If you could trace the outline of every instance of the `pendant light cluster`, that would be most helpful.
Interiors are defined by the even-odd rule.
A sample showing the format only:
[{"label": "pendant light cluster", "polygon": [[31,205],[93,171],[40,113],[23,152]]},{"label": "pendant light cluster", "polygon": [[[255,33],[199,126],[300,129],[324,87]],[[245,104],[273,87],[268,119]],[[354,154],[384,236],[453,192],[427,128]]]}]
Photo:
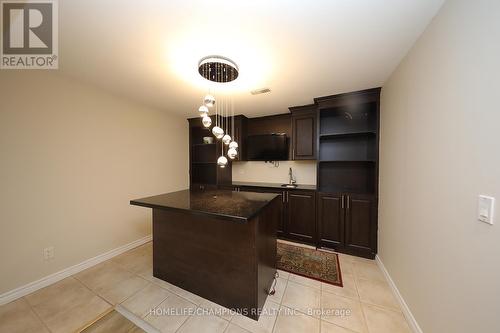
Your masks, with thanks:
[{"label": "pendant light cluster", "polygon": [[[203,126],[209,128],[214,125],[211,130],[217,140],[221,140],[222,154],[217,161],[218,167],[224,168],[228,162],[224,152],[232,160],[238,155],[238,144],[234,139],[234,105],[233,100],[223,95],[219,95],[217,101],[209,89],[209,91],[198,110],[201,117]],[[227,83],[233,81],[238,77],[239,71],[237,65],[230,59],[220,56],[210,56],[201,59],[199,63],[199,74],[209,81],[220,83]],[[210,109],[215,110],[214,123],[212,119],[209,115]]]}]

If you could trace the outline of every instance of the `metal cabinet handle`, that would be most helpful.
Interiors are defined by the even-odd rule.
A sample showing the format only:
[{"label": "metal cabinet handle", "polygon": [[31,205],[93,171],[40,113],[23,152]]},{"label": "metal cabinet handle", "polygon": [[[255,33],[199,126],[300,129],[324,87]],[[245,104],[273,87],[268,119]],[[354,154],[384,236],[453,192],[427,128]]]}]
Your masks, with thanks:
[{"label": "metal cabinet handle", "polygon": [[346,196],[342,195],[341,202],[341,208],[344,209],[344,201],[345,197]]},{"label": "metal cabinet handle", "polygon": [[350,196],[347,196],[347,209],[350,209]]}]

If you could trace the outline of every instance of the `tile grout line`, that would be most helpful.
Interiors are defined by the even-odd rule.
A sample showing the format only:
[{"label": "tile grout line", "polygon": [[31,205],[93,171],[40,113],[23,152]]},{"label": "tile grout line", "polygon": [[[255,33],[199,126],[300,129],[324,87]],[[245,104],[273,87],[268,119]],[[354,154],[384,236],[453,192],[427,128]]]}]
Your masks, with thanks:
[{"label": "tile grout line", "polygon": [[151,284],[152,284],[151,282],[145,279],[143,279],[149,282],[143,287],[138,290],[129,296],[124,299],[123,301],[118,303],[117,305],[121,305],[125,302],[133,297],[145,289]]},{"label": "tile grout line", "polygon": [[364,307],[363,306],[362,302],[360,302],[360,307],[363,315],[363,319],[364,321],[365,327],[368,333],[370,333],[370,328],[369,328],[367,319]]},{"label": "tile grout line", "polygon": [[[188,320],[194,316],[194,314],[192,314],[186,318],[182,323],[174,332],[175,333],[179,332],[183,326],[187,323]],[[198,304],[195,310],[195,313],[196,311],[199,307]]]},{"label": "tile grout line", "polygon": [[363,303],[362,303],[358,285],[358,276],[355,263],[353,261],[352,265],[353,275],[353,281],[355,285],[357,294],[358,294],[360,308],[362,313],[364,325],[366,329],[367,332],[370,333],[370,330],[368,326],[368,322],[366,316],[365,311],[363,307]]},{"label": "tile grout line", "polygon": [[[321,330],[323,318],[322,312],[323,314],[323,305],[322,307],[323,301],[322,303],[323,295],[323,283],[321,283],[320,286],[320,312],[319,329],[319,333],[321,333]],[[338,257],[337,260],[339,267],[339,272],[343,271],[342,270],[340,266],[340,260]]]},{"label": "tile grout line", "polygon": [[81,332],[93,325],[95,323],[102,319],[109,314],[114,311],[114,307],[111,307],[100,314],[94,319],[81,326],[82,327],[78,328],[76,332],[80,333]]},{"label": "tile grout line", "polygon": [[137,317],[136,315],[129,311],[121,305],[117,305],[114,309],[114,310],[122,315],[130,321],[135,325],[143,330],[147,333],[160,333],[160,330],[159,330],[149,323],[142,319]]},{"label": "tile grout line", "polygon": [[274,332],[276,325],[277,320],[278,322],[278,317],[281,311],[281,307],[284,306],[286,306],[282,304],[282,303],[285,296],[286,291],[288,287],[289,277],[290,279],[290,272],[286,281],[286,285],[281,298],[278,309],[278,313],[273,324],[273,328],[272,328],[271,332],[274,333]]},{"label": "tile grout line", "polygon": [[89,287],[75,276],[69,276],[74,279],[85,288],[88,290],[97,297],[101,299],[102,301],[106,303],[113,308],[114,308],[114,305],[112,304],[103,297],[100,295],[95,291]]},{"label": "tile grout line", "polygon": [[53,332],[42,319],[32,306],[30,302],[24,296],[20,298],[24,300],[30,309],[31,312],[35,315],[42,325],[46,328],[48,332]]}]

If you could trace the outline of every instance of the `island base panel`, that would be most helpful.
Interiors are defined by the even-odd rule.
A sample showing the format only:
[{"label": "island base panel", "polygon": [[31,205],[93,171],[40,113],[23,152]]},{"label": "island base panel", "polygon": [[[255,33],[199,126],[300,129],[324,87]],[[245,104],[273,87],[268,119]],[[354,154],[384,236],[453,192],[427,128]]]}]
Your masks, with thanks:
[{"label": "island base panel", "polygon": [[281,208],[277,197],[255,217],[245,222],[237,222],[204,215],[169,210],[153,209],[153,275],[156,277],[225,307],[236,310],[250,318],[257,320],[272,285],[276,269],[276,230]]}]

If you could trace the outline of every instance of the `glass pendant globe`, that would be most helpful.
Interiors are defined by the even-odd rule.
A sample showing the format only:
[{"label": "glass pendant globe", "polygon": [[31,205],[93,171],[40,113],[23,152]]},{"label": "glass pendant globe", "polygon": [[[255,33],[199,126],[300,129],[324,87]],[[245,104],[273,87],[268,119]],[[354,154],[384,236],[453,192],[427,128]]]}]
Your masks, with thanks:
[{"label": "glass pendant globe", "polygon": [[230,136],[227,134],[223,136],[222,140],[225,145],[229,145],[229,144],[231,141],[231,136]]},{"label": "glass pendant globe", "polygon": [[234,148],[230,148],[227,153],[227,154],[230,159],[234,159],[237,155],[237,150]]},{"label": "glass pendant globe", "polygon": [[232,141],[231,143],[230,141],[229,148],[232,148],[237,149],[238,147],[238,145],[236,141]]},{"label": "glass pendant globe", "polygon": [[212,107],[213,107],[215,103],[215,97],[209,94],[205,96],[204,101],[204,105],[211,108]]},{"label": "glass pendant globe", "polygon": [[201,105],[203,106],[200,106],[198,110],[200,113],[201,114],[208,114],[209,110],[205,105]]},{"label": "glass pendant globe", "polygon": [[226,157],[224,156],[220,156],[217,161],[217,164],[222,168],[223,168],[227,165],[228,161]]},{"label": "glass pendant globe", "polygon": [[206,115],[205,116],[204,118],[203,116],[202,122],[203,126],[207,128],[211,126],[212,122],[211,118]]},{"label": "glass pendant globe", "polygon": [[212,132],[214,136],[218,139],[219,139],[223,138],[224,134],[224,130],[221,128],[217,126],[216,126],[212,128]]}]

